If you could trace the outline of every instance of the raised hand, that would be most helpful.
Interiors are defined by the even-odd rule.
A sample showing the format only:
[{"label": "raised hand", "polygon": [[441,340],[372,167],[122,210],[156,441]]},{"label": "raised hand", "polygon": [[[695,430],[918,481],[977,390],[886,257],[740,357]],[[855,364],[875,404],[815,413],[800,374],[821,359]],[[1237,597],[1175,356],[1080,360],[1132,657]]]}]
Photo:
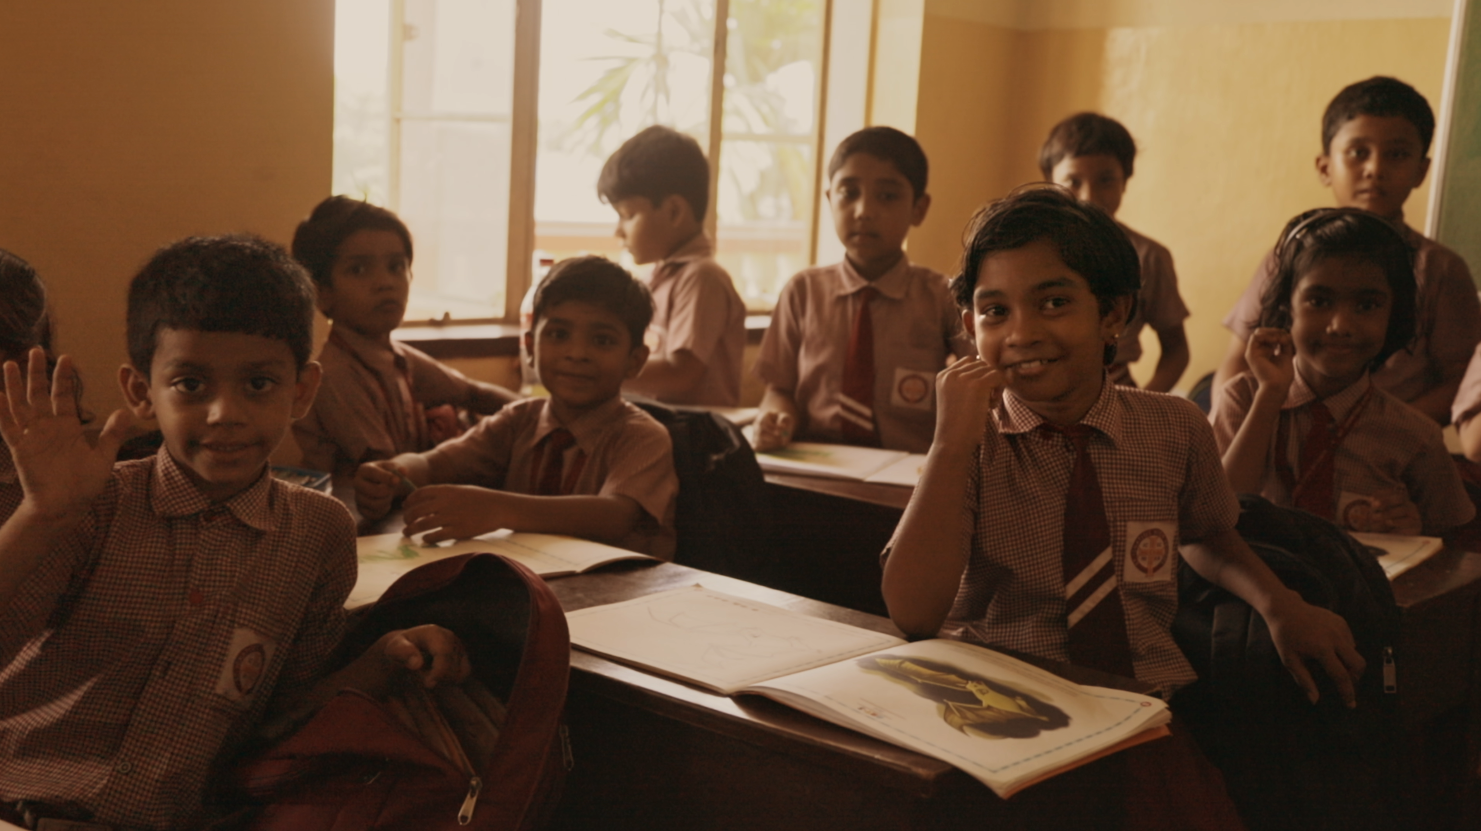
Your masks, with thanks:
[{"label": "raised hand", "polygon": [[1261,388],[1269,387],[1272,391],[1279,391],[1283,397],[1288,391],[1294,379],[1294,343],[1290,333],[1281,329],[1262,327],[1252,333],[1246,347],[1245,359]]},{"label": "raised hand", "polygon": [[977,357],[969,357],[958,361],[938,374],[936,379],[937,423],[934,440],[945,445],[969,449],[975,447],[982,439],[985,432],[992,428],[991,411],[1001,405],[1002,391],[1007,381],[1000,369]]},{"label": "raised hand", "polygon": [[57,518],[84,512],[105,487],[131,419],[124,410],[114,411],[108,418],[95,446],[88,442],[78,415],[76,396],[76,374],[70,357],[61,356],[48,386],[45,353],[39,348],[30,350],[25,379],[16,361],[6,361],[3,368],[4,391],[0,393],[0,435],[8,445],[27,502],[38,516]]},{"label": "raised hand", "polygon": [[404,501],[405,535],[410,536],[425,532],[424,542],[434,543],[446,540],[468,539],[509,526],[514,518],[509,515],[504,492],[470,485],[430,485],[416,490]]}]

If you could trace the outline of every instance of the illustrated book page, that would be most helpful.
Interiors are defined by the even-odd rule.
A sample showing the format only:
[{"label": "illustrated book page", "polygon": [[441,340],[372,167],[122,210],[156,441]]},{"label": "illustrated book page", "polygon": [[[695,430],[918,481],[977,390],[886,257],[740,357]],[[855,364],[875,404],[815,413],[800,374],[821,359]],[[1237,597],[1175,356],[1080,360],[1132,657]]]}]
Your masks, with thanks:
[{"label": "illustrated book page", "polygon": [[842,479],[863,480],[908,456],[904,452],[846,445],[808,442],[793,442],[782,449],[757,453],[756,458],[763,471],[781,472]]},{"label": "illustrated book page", "polygon": [[865,481],[873,483],[913,487],[917,486],[927,459],[926,454],[911,454],[867,477]]},{"label": "illustrated book page", "polygon": [[565,536],[518,532],[504,530],[472,539],[428,546],[395,533],[357,538],[359,569],[357,583],[346,602],[347,609],[374,602],[402,575],[426,563],[466,553],[497,553],[519,562],[545,578],[580,573],[620,560],[649,560],[654,558],[640,553],[587,540]]},{"label": "illustrated book page", "polygon": [[950,763],[978,779],[1005,799],[1022,788],[1116,750],[1166,735],[1170,712],[1160,699],[1112,689],[1079,685],[1015,659],[966,643],[931,639],[895,647],[752,685],[740,691],[762,695],[814,716]]},{"label": "illustrated book page", "polygon": [[1435,537],[1413,536],[1355,532],[1351,535],[1365,546],[1382,550],[1383,554],[1376,558],[1390,580],[1411,569],[1428,559],[1443,548],[1443,540]]},{"label": "illustrated book page", "polygon": [[705,589],[698,585],[567,613],[572,645],[660,674],[671,676],[722,694],[730,694],[750,684],[904,644],[900,638]]}]

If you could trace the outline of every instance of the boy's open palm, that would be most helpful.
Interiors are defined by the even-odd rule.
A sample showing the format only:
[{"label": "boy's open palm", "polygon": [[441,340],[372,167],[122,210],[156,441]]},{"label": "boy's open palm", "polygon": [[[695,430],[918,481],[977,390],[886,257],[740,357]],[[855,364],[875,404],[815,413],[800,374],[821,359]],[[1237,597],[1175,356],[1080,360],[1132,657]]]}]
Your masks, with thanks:
[{"label": "boy's open palm", "polygon": [[937,374],[937,416],[936,439],[950,445],[969,449],[980,443],[985,432],[990,429],[992,410],[1000,405],[1005,379],[1001,371],[980,358],[970,357],[958,361]]},{"label": "boy's open palm", "polygon": [[3,367],[4,392],[0,394],[0,432],[9,448],[27,501],[43,516],[60,517],[86,510],[107,484],[116,457],[131,419],[124,410],[111,413],[95,447],[87,440],[77,412],[75,371],[69,356],[60,357],[48,391],[45,354],[38,348],[29,353],[27,376],[23,381],[18,363],[9,360]]},{"label": "boy's open palm", "polygon": [[1294,343],[1290,332],[1275,328],[1261,327],[1252,333],[1247,344],[1245,356],[1251,372],[1261,387],[1269,387],[1284,394],[1294,381]]}]

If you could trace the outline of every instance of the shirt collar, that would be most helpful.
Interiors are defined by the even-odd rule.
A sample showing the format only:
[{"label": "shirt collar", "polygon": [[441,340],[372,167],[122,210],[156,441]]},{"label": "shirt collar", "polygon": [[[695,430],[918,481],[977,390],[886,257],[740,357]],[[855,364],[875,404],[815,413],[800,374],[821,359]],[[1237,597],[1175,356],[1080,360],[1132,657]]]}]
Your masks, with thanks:
[{"label": "shirt collar", "polygon": [[[1123,435],[1121,392],[1119,388],[1108,380],[1103,372],[1101,389],[1099,397],[1079,423],[1092,427],[1109,438],[1113,444],[1121,442]],[[1031,432],[1047,422],[1013,394],[1011,390],[1004,390],[1002,406],[996,411],[999,432],[1003,434],[1021,434]]]},{"label": "shirt collar", "polygon": [[837,292],[837,296],[847,296],[872,286],[881,294],[893,300],[903,299],[909,287],[911,266],[908,257],[902,256],[898,263],[887,272],[873,281],[865,280],[846,257],[837,266],[841,281]]},{"label": "shirt collar", "polygon": [[713,253],[713,246],[707,235],[701,231],[665,258],[657,263],[655,267],[655,274],[672,266],[679,266],[691,260],[709,258]]},{"label": "shirt collar", "polygon": [[[1348,387],[1326,398],[1323,402],[1336,421],[1341,421],[1368,390],[1371,385],[1371,377],[1369,373],[1365,373],[1360,379]],[[1294,379],[1286,401],[1282,406],[1281,410],[1291,410],[1308,405],[1318,399],[1315,393],[1307,383],[1298,368],[1294,373]]]},{"label": "shirt collar", "polygon": [[[155,458],[155,467],[152,479],[151,507],[157,515],[163,518],[178,518],[202,513],[213,507],[213,503],[205,496],[174,459],[166,446],[162,446]],[[270,508],[270,493],[274,479],[267,465],[255,483],[226,501],[223,506],[241,522],[259,531],[272,531],[275,525]]]},{"label": "shirt collar", "polygon": [[372,370],[383,373],[395,372],[405,366],[405,360],[397,349],[398,345],[393,338],[389,352],[382,344],[360,334],[347,326],[341,326],[336,323],[331,325],[330,337]]},{"label": "shirt collar", "polygon": [[561,424],[554,414],[549,399],[545,399],[536,427],[533,446],[539,444],[548,434],[556,429],[563,427],[570,431],[576,441],[577,446],[589,455],[593,453],[598,439],[620,416],[627,403],[618,395],[594,409],[585,413],[568,424]]}]

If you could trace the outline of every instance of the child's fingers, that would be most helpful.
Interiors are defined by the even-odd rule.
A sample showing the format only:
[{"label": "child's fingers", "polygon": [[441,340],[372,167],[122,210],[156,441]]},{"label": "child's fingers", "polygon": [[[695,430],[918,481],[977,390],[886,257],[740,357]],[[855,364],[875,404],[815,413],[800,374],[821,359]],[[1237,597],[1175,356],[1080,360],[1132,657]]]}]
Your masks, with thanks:
[{"label": "child's fingers", "polygon": [[[47,375],[45,352],[38,347],[30,350],[28,357],[28,365],[26,383],[28,404],[33,408],[41,407],[48,401],[50,380]],[[68,360],[65,355],[62,360]]]},{"label": "child's fingers", "polygon": [[1319,691],[1313,679],[1299,655],[1286,662],[1286,668],[1303,691],[1310,703],[1316,704],[1319,698]]},{"label": "child's fingers", "polygon": [[1323,652],[1318,658],[1324,670],[1338,688],[1338,693],[1346,706],[1352,708],[1356,706],[1356,697],[1354,681],[1350,670],[1340,655],[1340,646]]},{"label": "child's fingers", "polygon": [[[60,356],[53,372],[50,395],[52,412],[58,415],[76,418],[77,414],[76,385],[76,371],[69,355]],[[31,373],[35,373],[39,362],[43,376],[45,372],[45,355],[38,350],[33,350],[31,360]]]},{"label": "child's fingers", "polygon": [[4,384],[8,406],[5,415],[8,420],[22,426],[29,421],[30,410],[26,397],[26,390],[18,363],[14,361],[6,361],[3,368]]}]

